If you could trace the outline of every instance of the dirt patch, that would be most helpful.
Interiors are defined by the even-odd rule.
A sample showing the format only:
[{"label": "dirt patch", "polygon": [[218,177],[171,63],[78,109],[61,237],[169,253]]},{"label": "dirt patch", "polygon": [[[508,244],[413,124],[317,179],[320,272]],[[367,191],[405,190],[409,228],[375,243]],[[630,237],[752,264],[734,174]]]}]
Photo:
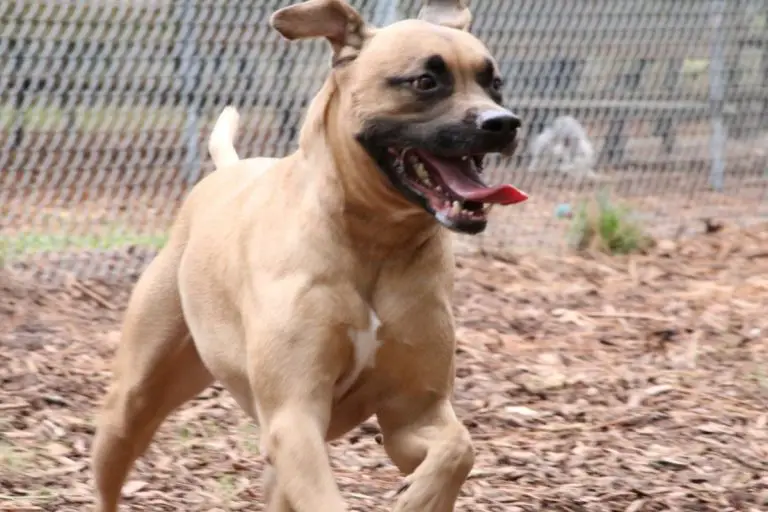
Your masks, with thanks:
[{"label": "dirt patch", "polygon": [[[508,261],[459,257],[456,309],[459,341],[456,409],[476,441],[477,463],[459,501],[458,511],[754,511],[768,509],[768,228],[764,224],[747,230],[724,230],[685,241],[660,243],[654,254],[629,258],[528,255]],[[109,375],[109,359],[118,340],[119,323],[135,274],[106,281],[71,276],[55,287],[5,271],[0,280],[0,510],[82,511],[93,504],[87,455],[93,431],[91,417]],[[187,511],[262,510],[257,431],[221,388],[212,388],[177,413],[165,424],[126,485],[124,510]],[[374,440],[377,426],[370,421],[333,445],[331,452],[336,475],[352,511],[390,510],[394,501],[388,496],[401,478]],[[102,260],[127,256],[102,253],[84,257]]]}]

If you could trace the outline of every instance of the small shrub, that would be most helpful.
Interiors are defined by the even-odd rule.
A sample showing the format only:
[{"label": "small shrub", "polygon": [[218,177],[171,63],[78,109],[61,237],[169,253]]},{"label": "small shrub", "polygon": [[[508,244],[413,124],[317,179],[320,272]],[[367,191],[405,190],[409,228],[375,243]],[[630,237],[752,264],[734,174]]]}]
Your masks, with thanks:
[{"label": "small shrub", "polygon": [[574,214],[571,225],[570,238],[571,245],[579,251],[597,251],[609,254],[627,254],[644,251],[653,245],[653,239],[646,234],[637,220],[633,218],[632,211],[625,206],[612,202],[606,193],[600,192],[595,199],[582,202]]}]

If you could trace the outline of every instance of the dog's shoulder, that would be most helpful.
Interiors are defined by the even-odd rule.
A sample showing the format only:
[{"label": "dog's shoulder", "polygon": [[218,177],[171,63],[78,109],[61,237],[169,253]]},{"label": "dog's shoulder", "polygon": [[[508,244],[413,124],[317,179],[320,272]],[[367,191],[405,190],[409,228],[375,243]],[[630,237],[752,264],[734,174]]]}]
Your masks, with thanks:
[{"label": "dog's shoulder", "polygon": [[243,255],[252,251],[261,255],[257,259],[269,259],[274,251],[274,259],[289,260],[293,251],[301,255],[320,238],[332,238],[330,220],[319,211],[316,200],[312,200],[307,181],[313,176],[298,164],[294,155],[283,158],[256,158],[244,159],[227,165],[206,176],[191,191],[180,212],[189,226],[189,245],[212,254],[236,253]]}]

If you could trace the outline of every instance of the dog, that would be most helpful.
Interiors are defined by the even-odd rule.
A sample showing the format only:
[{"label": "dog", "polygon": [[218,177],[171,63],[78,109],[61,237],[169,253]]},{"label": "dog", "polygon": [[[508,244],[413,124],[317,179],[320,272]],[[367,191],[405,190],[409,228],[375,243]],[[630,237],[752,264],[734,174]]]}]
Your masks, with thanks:
[{"label": "dog", "polygon": [[559,116],[539,134],[533,138],[529,147],[532,158],[528,170],[533,173],[543,167],[563,173],[579,176],[595,177],[594,168],[596,163],[595,158],[595,151],[586,130],[578,120],[571,116]]},{"label": "dog", "polygon": [[167,415],[217,380],[259,425],[267,511],[336,512],[347,510],[331,471],[326,445],[375,415],[386,453],[405,476],[394,511],[451,511],[474,462],[474,449],[469,433],[452,408],[456,342],[451,304],[454,262],[449,232],[476,234],[485,230],[490,206],[523,202],[528,196],[511,185],[488,186],[480,179],[484,154],[514,151],[521,120],[502,104],[502,84],[497,65],[484,45],[468,32],[472,16],[463,0],[429,0],[418,17],[379,28],[370,25],[344,0],[307,0],[275,11],[269,23],[287,40],[325,38],[332,48],[331,72],[309,106],[299,134],[299,150],[283,158],[240,159],[233,145],[239,116],[231,106],[222,111],[209,137],[209,152],[217,169],[193,187],[177,214],[168,241],[136,283],[126,311],[112,379],[97,417],[92,460],[98,512],[116,512],[125,477]]}]

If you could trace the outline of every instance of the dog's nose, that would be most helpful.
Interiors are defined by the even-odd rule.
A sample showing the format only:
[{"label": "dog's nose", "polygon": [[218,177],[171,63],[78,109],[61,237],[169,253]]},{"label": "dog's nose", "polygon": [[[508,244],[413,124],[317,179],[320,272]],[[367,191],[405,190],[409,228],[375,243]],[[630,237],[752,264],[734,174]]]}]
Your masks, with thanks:
[{"label": "dog's nose", "polygon": [[477,122],[477,127],[484,131],[500,134],[507,134],[513,132],[521,126],[521,120],[512,112],[505,110],[489,110],[478,113]]}]

